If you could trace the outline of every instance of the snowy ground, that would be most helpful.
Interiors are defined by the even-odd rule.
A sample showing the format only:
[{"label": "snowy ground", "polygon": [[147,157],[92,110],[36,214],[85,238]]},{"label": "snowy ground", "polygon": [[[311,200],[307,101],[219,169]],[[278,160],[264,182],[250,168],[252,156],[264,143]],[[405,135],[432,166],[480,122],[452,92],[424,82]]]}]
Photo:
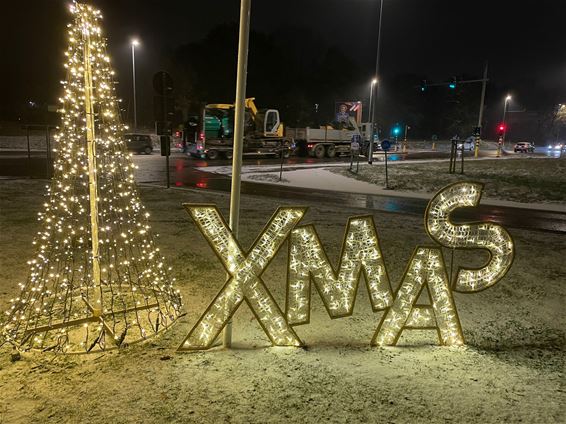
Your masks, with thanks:
[{"label": "snowy ground", "polygon": [[[57,356],[35,353],[25,354],[19,362],[10,363],[10,348],[0,348],[0,423],[52,422],[170,423],[205,422],[300,422],[489,423],[496,422],[553,423],[564,422],[565,389],[565,268],[566,240],[563,235],[511,230],[517,249],[516,261],[505,279],[493,288],[474,295],[455,295],[467,345],[462,348],[444,348],[428,344],[436,342],[429,332],[410,332],[402,339],[405,347],[377,349],[367,346],[382,314],[371,312],[367,292],[360,290],[353,317],[330,321],[319,298],[314,296],[312,324],[295,328],[308,349],[272,348],[245,305],[237,312],[234,323],[235,349],[183,354],[174,351],[221,286],[225,275],[217,259],[180,205],[184,202],[215,202],[227,215],[228,196],[210,192],[142,187],[142,199],[152,214],[153,228],[162,235],[158,241],[179,282],[188,314],[164,335],[121,351],[78,356]],[[31,240],[39,226],[34,217],[41,206],[44,180],[0,180],[0,307],[4,308],[27,273],[26,259],[33,255]],[[422,218],[376,212],[375,219],[391,279],[395,287],[414,247],[419,243],[429,243],[422,227]],[[347,217],[367,212],[359,209],[317,207],[312,204],[305,221],[315,223],[332,261],[336,262]],[[250,244],[279,203],[269,198],[243,196],[240,231],[244,247]],[[285,247],[263,276],[280,305],[285,304]],[[480,253],[456,253],[454,264],[480,265]]]},{"label": "snowy ground", "polygon": [[[19,135],[20,136],[0,136],[0,151],[7,150],[26,151],[28,147],[27,138],[28,137]],[[38,131],[33,131],[29,137],[29,147],[31,151],[37,151],[46,152],[48,147],[47,140],[47,135]],[[49,140],[51,148],[56,148],[57,144],[54,138],[54,132],[52,129]]]},{"label": "snowy ground", "polygon": [[[12,151],[27,151],[28,147],[28,138],[24,135],[15,135],[11,136],[3,135],[0,138],[0,153],[5,150]],[[48,146],[46,133],[41,131],[30,131],[29,142],[29,149],[33,152],[39,152],[46,153]],[[56,133],[55,129],[50,131],[49,145],[51,149],[57,149],[58,144],[54,137]],[[155,148],[158,149],[160,145],[158,136],[154,134],[150,134]],[[148,131],[139,131],[138,133],[146,134]]]},{"label": "snowy ground", "polygon": [[[383,158],[381,157],[371,165],[361,162],[357,173],[351,172],[349,163],[340,162],[329,164],[321,163],[284,166],[281,181],[279,166],[271,165],[245,165],[242,169],[242,179],[246,181],[331,191],[429,199],[434,193],[447,184],[464,180],[485,182],[485,193],[481,200],[483,204],[553,210],[566,212],[566,160],[552,158],[530,157],[487,158],[471,160],[466,159],[463,175],[458,172],[454,174],[448,174],[449,162],[446,160],[413,160],[405,162],[390,162],[388,168],[390,189],[385,190],[385,174]],[[231,166],[210,166],[198,168],[202,171],[230,175]]]},{"label": "snowy ground", "polygon": [[[563,204],[566,200],[566,160],[550,158],[538,158],[528,157],[519,159],[515,158],[502,160],[466,160],[464,166],[464,175],[459,174],[460,170],[460,163],[456,167],[456,174],[448,174],[449,163],[445,161],[430,163],[400,163],[390,167],[389,179],[391,185],[395,190],[430,193],[434,193],[446,184],[464,179],[485,182],[486,196],[505,200],[528,203],[543,202],[554,202]],[[385,176],[383,167],[366,167],[360,169],[359,174],[354,174],[343,169],[336,171],[342,175],[354,178],[374,185],[381,186],[385,185]]]}]

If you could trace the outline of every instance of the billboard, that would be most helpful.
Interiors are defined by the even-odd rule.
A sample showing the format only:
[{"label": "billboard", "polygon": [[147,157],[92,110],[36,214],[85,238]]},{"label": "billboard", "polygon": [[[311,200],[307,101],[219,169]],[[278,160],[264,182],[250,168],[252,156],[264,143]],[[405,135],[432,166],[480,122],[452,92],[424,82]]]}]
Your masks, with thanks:
[{"label": "billboard", "polygon": [[335,112],[334,121],[338,123],[348,125],[350,118],[353,118],[359,126],[361,124],[362,114],[362,101],[341,101],[339,102],[335,102]]}]

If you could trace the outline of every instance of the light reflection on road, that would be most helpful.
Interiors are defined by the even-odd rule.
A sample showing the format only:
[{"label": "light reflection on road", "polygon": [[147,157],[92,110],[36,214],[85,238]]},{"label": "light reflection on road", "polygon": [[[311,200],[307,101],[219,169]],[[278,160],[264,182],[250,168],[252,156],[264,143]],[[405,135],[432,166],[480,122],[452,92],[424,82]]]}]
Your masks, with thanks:
[{"label": "light reflection on road", "polygon": [[[542,147],[535,147],[535,153],[538,153],[543,154],[548,157],[558,158],[561,157],[561,153],[560,149],[553,149],[555,148],[550,149],[546,146]],[[566,154],[563,150],[562,155]]]}]

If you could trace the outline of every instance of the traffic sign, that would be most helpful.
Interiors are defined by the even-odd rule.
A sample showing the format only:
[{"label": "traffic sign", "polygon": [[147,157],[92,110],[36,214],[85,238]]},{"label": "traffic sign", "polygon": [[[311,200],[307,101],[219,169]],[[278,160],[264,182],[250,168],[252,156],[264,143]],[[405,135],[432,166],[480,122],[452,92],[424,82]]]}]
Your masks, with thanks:
[{"label": "traffic sign", "polygon": [[381,143],[381,147],[383,151],[387,151],[391,148],[391,144],[389,140],[383,140]]}]

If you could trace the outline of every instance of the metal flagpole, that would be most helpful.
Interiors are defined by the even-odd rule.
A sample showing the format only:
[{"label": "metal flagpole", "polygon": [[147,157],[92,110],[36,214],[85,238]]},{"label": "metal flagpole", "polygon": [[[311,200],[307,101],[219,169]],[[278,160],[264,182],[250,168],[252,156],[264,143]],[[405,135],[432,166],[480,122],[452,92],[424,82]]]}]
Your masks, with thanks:
[{"label": "metal flagpole", "polygon": [[[96,163],[96,153],[94,121],[94,110],[92,102],[93,93],[92,72],[90,56],[90,39],[89,28],[84,28],[84,81],[86,124],[86,133],[88,164],[89,190],[90,213],[91,235],[92,259],[92,275],[94,283],[94,297],[91,305],[93,314],[96,318],[101,315],[102,307],[102,293],[99,256],[98,221],[97,186]],[[83,24],[86,27],[84,20],[85,16],[83,14]]]},{"label": "metal flagpole", "polygon": [[[240,201],[241,175],[244,128],[246,87],[249,35],[250,20],[251,0],[241,0],[238,54],[235,111],[235,116],[233,146],[233,156],[229,222],[230,228],[236,239],[238,236]],[[225,348],[231,347],[232,337],[232,323],[230,319],[225,328],[223,335],[223,344]]]}]

